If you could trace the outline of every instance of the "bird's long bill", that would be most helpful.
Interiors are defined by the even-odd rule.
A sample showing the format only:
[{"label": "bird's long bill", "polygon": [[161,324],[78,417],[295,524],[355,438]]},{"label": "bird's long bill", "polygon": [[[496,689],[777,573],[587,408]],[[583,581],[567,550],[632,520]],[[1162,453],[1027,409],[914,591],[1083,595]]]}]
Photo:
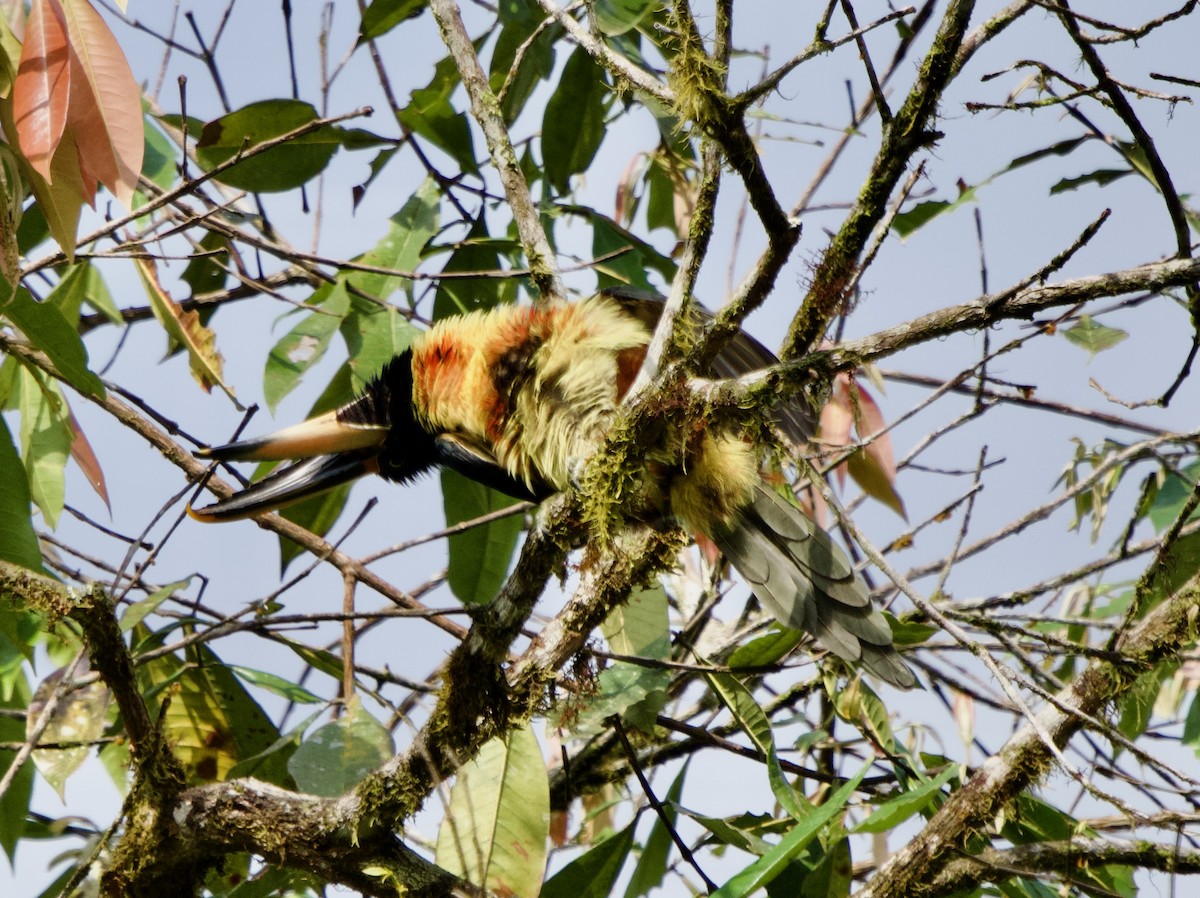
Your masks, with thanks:
[{"label": "bird's long bill", "polygon": [[188,507],[188,514],[197,521],[211,523],[235,520],[278,509],[372,473],[378,473],[378,464],[375,452],[368,450],[359,450],[310,458],[276,471],[229,498],[199,509]]},{"label": "bird's long bill", "polygon": [[321,416],[264,437],[196,451],[198,457],[219,460],[304,460],[277,471],[229,498],[200,509],[188,509],[190,516],[202,522],[228,521],[278,509],[378,470],[377,453],[387,434],[387,428],[382,426],[348,424],[338,420],[336,411]]},{"label": "bird's long bill", "polygon": [[195,453],[197,457],[219,461],[246,460],[266,461],[271,460],[289,460],[378,447],[384,442],[388,431],[384,425],[351,424],[340,421],[336,410],[262,437],[215,447],[198,449]]}]

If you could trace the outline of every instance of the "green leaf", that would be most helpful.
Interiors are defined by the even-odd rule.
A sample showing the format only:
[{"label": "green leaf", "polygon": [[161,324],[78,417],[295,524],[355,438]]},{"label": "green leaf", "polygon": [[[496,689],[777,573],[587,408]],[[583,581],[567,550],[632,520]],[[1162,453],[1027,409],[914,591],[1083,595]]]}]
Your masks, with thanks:
[{"label": "green leaf", "polygon": [[663,884],[666,875],[671,852],[674,843],[668,825],[673,828],[678,815],[678,805],[681,799],[684,780],[688,769],[686,762],[673,782],[662,802],[667,824],[656,813],[654,824],[647,838],[626,890],[624,898],[641,898]]},{"label": "green leaf", "polygon": [[80,336],[54,304],[37,302],[27,290],[20,288],[14,290],[0,277],[0,314],[6,317],[25,334],[34,347],[42,351],[49,357],[68,384],[85,396],[103,397],[105,391],[102,381],[88,368],[88,356]]},{"label": "green leaf", "polygon": [[342,323],[340,329],[350,351],[349,364],[355,393],[362,393],[367,386],[394,357],[407,349],[418,332],[392,305],[384,307],[358,296],[351,296],[351,310]]},{"label": "green leaf", "polygon": [[597,29],[609,36],[621,35],[639,26],[645,19],[649,17],[660,4],[654,0],[596,0],[593,7]]},{"label": "green leaf", "polygon": [[940,627],[909,621],[900,621],[889,613],[885,613],[892,631],[894,645],[901,645],[905,646],[922,644],[932,637],[940,632]]},{"label": "green leaf", "polygon": [[766,759],[769,783],[779,805],[798,821],[804,822],[813,812],[813,806],[789,784],[779,762],[770,721],[749,690],[734,675],[722,673],[710,673],[705,675],[715,694],[732,714],[739,725]]},{"label": "green leaf", "polygon": [[[319,536],[325,536],[340,517],[348,500],[352,484],[343,484],[285,507],[278,512],[281,516]],[[280,567],[281,577],[291,562],[305,551],[304,547],[281,535],[279,539],[281,556]]]},{"label": "green leaf", "polygon": [[5,421],[0,416],[0,559],[7,561],[38,572],[43,571],[40,549],[31,521],[31,499],[25,469],[13,443]]},{"label": "green leaf", "polygon": [[[539,19],[528,14],[528,8],[523,1],[510,6],[521,11],[526,15],[506,16],[502,9],[501,20],[504,24],[496,43],[489,66],[489,82],[492,89],[498,96],[503,89],[501,109],[506,123],[511,125],[518,117],[528,99],[538,85],[549,78],[553,71],[555,58],[554,45],[561,32],[561,26],[542,27]],[[512,65],[517,59],[518,49],[522,52],[516,72],[512,72]],[[526,43],[532,37],[532,42]]]},{"label": "green leaf", "polygon": [[[1200,474],[1200,462],[1193,462],[1178,471],[1170,471],[1165,474],[1145,513],[1158,533],[1162,532],[1172,524],[1188,503],[1197,478]],[[1192,520],[1198,514],[1193,511]]]},{"label": "green leaf", "polygon": [[418,16],[428,5],[429,0],[373,0],[365,10],[360,24],[359,43],[380,37],[405,20]]},{"label": "green leaf", "polygon": [[[508,278],[483,277],[477,278],[457,277],[440,280],[435,295],[433,320],[481,309],[487,309],[515,299],[516,281]],[[466,238],[457,245],[443,267],[442,272],[457,274],[471,272],[494,271],[500,267],[500,254],[488,232],[486,221],[481,211],[480,217],[474,221]]]},{"label": "green leaf", "polygon": [[453,60],[447,55],[436,65],[434,76],[426,87],[412,91],[409,103],[397,116],[401,123],[451,156],[464,173],[478,174],[473,147],[472,136],[467,116],[452,105],[450,97],[460,84],[460,76]]},{"label": "green leaf", "polygon": [[800,893],[801,898],[848,898],[853,877],[853,867],[849,840],[841,837],[821,858],[815,867],[805,873]]},{"label": "green leaf", "polygon": [[936,777],[881,804],[864,821],[854,828],[853,832],[879,833],[891,830],[918,812],[935,809],[940,802],[941,788],[961,772],[957,765],[951,765]]},{"label": "green leaf", "polygon": [[233,664],[229,664],[227,668],[245,682],[270,691],[292,702],[303,704],[314,704],[323,702],[323,699],[296,683],[271,673]]},{"label": "green leaf", "polygon": [[[24,833],[34,781],[34,766],[26,762],[15,775],[7,790],[0,797],[0,844],[12,862],[16,848]],[[25,726],[23,718],[30,699],[30,690],[23,674],[15,682],[13,692],[8,696],[0,697],[0,709],[21,712],[15,716],[0,715],[0,741],[17,744],[23,743],[25,739]],[[5,776],[15,759],[16,751],[0,750],[0,776]]]},{"label": "green leaf", "polygon": [[563,69],[558,86],[546,104],[542,127],[542,156],[548,181],[561,194],[568,193],[570,177],[588,169],[605,135],[605,109],[611,93],[603,72],[581,46],[575,49]]},{"label": "green leaf", "polygon": [[[440,194],[437,184],[432,178],[426,178],[418,189],[389,220],[389,228],[383,238],[359,260],[362,264],[402,271],[415,271],[421,263],[424,248],[438,231]],[[412,281],[406,278],[370,272],[348,271],[344,275],[358,292],[386,301],[398,287],[403,286],[412,302]]]},{"label": "green leaf", "polygon": [[121,632],[128,632],[140,623],[149,614],[156,610],[163,601],[175,594],[184,590],[190,586],[191,577],[161,587],[142,600],[130,605],[123,610],[120,616],[119,624]]},{"label": "green leaf", "polygon": [[[147,116],[144,125],[145,142],[141,175],[164,190],[170,189],[178,176],[177,161],[178,150],[158,127],[153,117]],[[134,208],[140,207],[146,200],[140,193],[135,195]]]},{"label": "green leaf", "polygon": [[450,797],[450,803],[440,829],[435,860],[440,867],[494,893],[519,898],[536,898],[540,891],[546,864],[549,829],[549,785],[546,767],[538,741],[531,728],[527,726],[485,743],[476,757],[459,769]]},{"label": "green leaf", "polygon": [[229,239],[218,232],[207,232],[200,241],[199,252],[190,259],[180,278],[190,287],[192,297],[223,290],[229,276],[227,272],[229,265]]},{"label": "green leaf", "polygon": [[1185,719],[1181,740],[1183,744],[1191,747],[1200,757],[1200,690],[1193,694],[1192,701]]},{"label": "green leaf", "polygon": [[[483,604],[492,600],[504,583],[523,524],[523,516],[515,514],[452,535],[449,539],[448,582],[454,595],[465,604]],[[467,478],[453,470],[442,469],[441,481],[447,527],[511,506],[515,499]]]},{"label": "green leaf", "polygon": [[782,840],[765,854],[729,880],[712,894],[712,898],[745,898],[775,878],[820,832],[827,823],[840,814],[871,766],[869,762],[853,777],[828,798],[826,802],[817,807],[787,833]]},{"label": "green leaf", "polygon": [[[1130,688],[1119,701],[1120,717],[1117,729],[1130,740],[1137,740],[1144,732],[1152,717],[1155,705],[1161,691],[1164,680],[1174,675],[1180,664],[1176,659],[1168,659],[1138,676]],[[1120,746],[1114,745],[1114,752],[1120,752]]]},{"label": "green leaf", "polygon": [[614,884],[632,848],[634,823],[601,842],[567,865],[547,881],[542,887],[541,898],[609,898]]},{"label": "green leaf", "polygon": [[738,647],[728,658],[728,666],[732,668],[760,668],[774,665],[789,654],[807,635],[802,631],[773,625],[772,630],[762,636],[754,638],[744,645]]},{"label": "green leaf", "polygon": [[265,364],[264,377],[264,399],[273,413],[280,402],[298,385],[304,374],[324,356],[333,335],[350,309],[350,298],[342,281],[321,287],[312,296],[308,304],[316,310],[307,315],[272,347]]},{"label": "green leaf", "polygon": [[[292,99],[274,99],[252,103],[206,124],[196,145],[196,159],[208,171],[252,147],[295,130],[319,118],[317,111],[310,103]],[[322,172],[342,143],[336,128],[322,127],[239,163],[219,175],[218,180],[235,188],[258,192],[280,192],[298,188]]]},{"label": "green leaf", "polygon": [[356,696],[351,701],[345,714],[337,720],[322,727],[302,743],[287,763],[300,791],[327,797],[341,796],[377,768],[393,754],[394,749],[389,732],[363,709]]},{"label": "green leaf", "polygon": [[1069,341],[1085,350],[1092,356],[1114,347],[1128,337],[1128,332],[1096,323],[1091,316],[1083,313],[1075,324],[1061,332]]},{"label": "green leaf", "polygon": [[1135,173],[1135,169],[1100,169],[1079,176],[1061,179],[1050,187],[1050,196],[1071,191],[1090,184],[1103,187],[1122,178]]},{"label": "green leaf", "polygon": [[960,191],[959,197],[952,201],[927,201],[919,203],[912,208],[895,216],[892,227],[899,237],[906,238],[932,220],[940,216],[954,211],[966,204],[973,202],[977,199],[977,187],[970,187]]},{"label": "green leaf", "polygon": [[20,433],[26,477],[32,499],[41,511],[47,525],[55,530],[65,499],[64,469],[73,438],[64,397],[56,384],[40,373],[23,367],[18,380],[19,406],[21,417]]}]

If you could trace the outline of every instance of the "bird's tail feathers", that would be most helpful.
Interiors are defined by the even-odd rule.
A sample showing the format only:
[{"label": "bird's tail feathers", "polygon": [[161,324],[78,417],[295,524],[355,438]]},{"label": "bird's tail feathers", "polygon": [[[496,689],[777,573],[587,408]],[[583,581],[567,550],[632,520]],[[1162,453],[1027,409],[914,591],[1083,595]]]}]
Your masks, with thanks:
[{"label": "bird's tail feathers", "polygon": [[752,500],[730,526],[712,534],[713,540],[749,584],[764,606],[785,626],[810,632],[822,646],[846,662],[862,667],[872,674],[901,688],[912,688],[917,680],[893,647],[891,629],[880,611],[873,607],[865,582],[857,575],[845,553],[799,509],[762,483],[756,486]]}]

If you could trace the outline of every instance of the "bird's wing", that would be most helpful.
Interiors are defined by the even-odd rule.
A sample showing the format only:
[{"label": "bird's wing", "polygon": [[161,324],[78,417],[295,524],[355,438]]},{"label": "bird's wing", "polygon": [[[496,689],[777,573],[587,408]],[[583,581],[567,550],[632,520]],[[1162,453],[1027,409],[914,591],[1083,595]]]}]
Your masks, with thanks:
[{"label": "bird's wing", "polygon": [[487,448],[460,434],[439,434],[435,439],[437,459],[439,463],[469,478],[508,495],[530,501],[540,501],[555,492],[540,482],[530,486],[515,478],[504,468]]},{"label": "bird's wing", "polygon": [[[732,379],[779,364],[779,360],[772,351],[744,331],[739,330],[725,345],[713,362],[707,374],[717,379]],[[611,299],[653,331],[662,315],[665,298],[653,292],[625,286],[605,288],[601,293]],[[774,410],[777,422],[784,435],[797,447],[802,446],[811,439],[816,429],[816,417],[803,397],[797,397],[790,401],[778,404]],[[705,321],[712,321],[713,315],[702,307],[696,306],[698,312]]]}]

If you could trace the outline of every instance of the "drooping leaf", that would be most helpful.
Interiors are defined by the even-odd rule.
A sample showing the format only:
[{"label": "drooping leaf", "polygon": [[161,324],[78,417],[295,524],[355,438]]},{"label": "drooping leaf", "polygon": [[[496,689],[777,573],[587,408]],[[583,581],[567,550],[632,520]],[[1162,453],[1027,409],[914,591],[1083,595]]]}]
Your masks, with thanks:
[{"label": "drooping leaf", "polygon": [[87,0],[60,0],[70,48],[70,91],[68,128],[75,141],[85,182],[100,181],[125,208],[132,209],[132,199],[142,165],[145,142],[140,90],[118,43],[104,21]]},{"label": "drooping leaf", "polygon": [[333,336],[350,308],[350,298],[341,280],[321,287],[310,298],[308,304],[313,309],[273,346],[266,360],[263,379],[264,398],[269,409],[274,412],[279,404],[300,382],[304,374],[323,357]]},{"label": "drooping leaf", "polygon": [[30,8],[16,81],[14,86],[13,113],[18,145],[26,161],[48,184],[53,182],[51,163],[67,125],[70,83],[70,49],[66,26],[57,0],[34,0]]},{"label": "drooping leaf", "polygon": [[642,898],[661,885],[665,879],[674,842],[667,826],[673,827],[678,816],[678,805],[681,799],[683,786],[688,767],[686,762],[668,790],[662,801],[666,823],[656,815],[654,824],[645,842],[623,898]]},{"label": "drooping leaf", "polygon": [[121,632],[127,632],[131,630],[144,620],[146,616],[154,611],[167,599],[173,595],[186,589],[192,583],[190,578],[168,584],[159,588],[143,599],[125,607],[119,618],[119,625]]},{"label": "drooping leaf", "polygon": [[[483,604],[492,600],[504,583],[523,524],[522,515],[511,515],[452,535],[449,539],[448,583],[457,598],[465,604]],[[440,472],[447,527],[511,506],[516,500],[449,469]]]},{"label": "drooping leaf", "polygon": [[560,195],[568,193],[570,176],[587,171],[605,135],[606,100],[612,97],[602,71],[587,52],[581,47],[573,51],[564,68],[555,91],[547,102],[542,127],[542,156],[547,178]]},{"label": "drooping leaf", "polygon": [[[139,683],[149,704],[157,708],[164,689],[172,690],[162,723],[163,729],[191,782],[198,783],[224,780],[236,764],[263,751],[279,738],[279,732],[254,699],[226,666],[210,649],[203,646],[188,650],[185,660],[173,655],[159,656],[137,668]],[[161,634],[148,634],[140,649],[144,650],[161,643]],[[138,625],[134,634],[145,633],[144,625]]]},{"label": "drooping leaf", "polygon": [[536,898],[540,891],[546,864],[549,829],[549,782],[542,753],[532,729],[527,726],[487,742],[470,762],[461,767],[450,793],[450,803],[438,834],[436,861],[439,866],[490,892],[515,898]]},{"label": "drooping leaf", "polygon": [[432,79],[426,87],[413,90],[409,102],[398,116],[399,121],[414,132],[428,140],[451,157],[464,173],[478,173],[473,147],[472,133],[466,115],[450,102],[450,97],[460,84],[460,76],[452,58],[447,56],[437,63]]},{"label": "drooping leaf", "polygon": [[391,737],[387,730],[366,711],[356,697],[351,699],[345,713],[337,720],[323,726],[303,742],[289,760],[288,768],[301,791],[329,797],[341,795],[354,786],[391,756],[394,750]]},{"label": "drooping leaf", "polygon": [[154,314],[170,337],[186,349],[193,377],[207,393],[214,385],[220,387],[240,410],[241,406],[230,388],[224,384],[222,377],[223,358],[216,348],[216,340],[214,332],[200,323],[199,316],[195,310],[187,311],[162,288],[158,280],[157,269],[152,261],[138,258],[136,262]]},{"label": "drooping leaf", "polygon": [[[501,109],[507,123],[514,123],[537,86],[550,77],[554,70],[555,40],[559,33],[559,26],[544,28],[538,20],[530,18],[505,25],[500,34],[490,64],[490,85],[499,97],[502,90]],[[518,49],[522,53],[518,59]]]},{"label": "drooping leaf", "polygon": [[654,0],[598,0],[594,5],[596,24],[600,31],[609,36],[616,36],[624,34],[640,25],[660,5]]},{"label": "drooping leaf", "polygon": [[564,867],[542,886],[541,898],[608,898],[633,845],[634,825],[632,824],[596,845]]},{"label": "drooping leaf", "polygon": [[27,368],[23,368],[18,380],[19,386],[21,421],[20,433],[26,476],[32,498],[50,529],[55,529],[65,501],[64,469],[72,441],[72,433],[64,397],[55,383]]},{"label": "drooping leaf", "polygon": [[706,677],[714,693],[731,713],[738,724],[766,760],[769,784],[776,799],[782,808],[798,821],[805,822],[813,812],[813,806],[790,785],[779,762],[774,738],[769,719],[750,691],[733,675],[722,673],[708,673]]},{"label": "drooping leaf", "polygon": [[[0,795],[0,843],[11,862],[14,858],[16,847],[24,835],[34,784],[34,766],[27,762],[16,773],[6,791]],[[25,737],[25,726],[21,717],[27,709],[30,698],[30,690],[24,674],[20,673],[13,681],[13,688],[9,694],[0,696],[0,709],[15,712],[11,715],[0,713],[0,741],[16,744],[23,744]],[[6,775],[16,758],[16,751],[0,750],[0,776]],[[0,493],[5,488],[0,483]],[[4,424],[0,418],[0,428]],[[0,546],[0,554],[5,550]]]},{"label": "drooping leaf", "polygon": [[[42,715],[47,702],[60,685],[66,669],[60,668],[49,675],[38,685],[30,702],[26,724],[27,738],[33,735],[32,728],[45,724],[38,741],[43,744],[58,744],[62,747],[34,749],[33,759],[37,768],[61,799],[65,800],[65,786],[68,779],[86,760],[91,751],[89,744],[100,738],[106,726],[107,708],[111,698],[109,690],[102,681],[93,681],[60,697],[47,722]],[[86,672],[85,664],[82,669],[77,668],[72,672],[73,677]]]},{"label": "drooping leaf", "polygon": [[1060,332],[1072,343],[1087,351],[1092,356],[1112,348],[1127,338],[1128,332],[1097,323],[1090,315],[1082,314],[1074,325]]},{"label": "drooping leaf", "polygon": [[4,418],[0,416],[0,559],[37,571],[42,571],[41,553],[31,519],[31,497],[23,463],[13,443]]}]

